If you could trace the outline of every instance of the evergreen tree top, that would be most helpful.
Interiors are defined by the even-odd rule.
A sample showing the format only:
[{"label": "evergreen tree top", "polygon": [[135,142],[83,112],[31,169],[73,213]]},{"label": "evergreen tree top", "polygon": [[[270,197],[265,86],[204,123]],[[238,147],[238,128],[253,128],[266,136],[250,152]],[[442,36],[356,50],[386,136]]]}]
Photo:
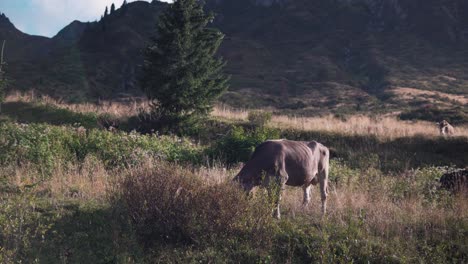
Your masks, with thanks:
[{"label": "evergreen tree top", "polygon": [[213,21],[214,15],[210,13],[206,14],[203,9],[203,2],[196,0],[178,0],[168,7],[161,16],[157,27],[158,35],[147,49],[145,53],[146,57],[143,68],[144,74],[142,81],[142,86],[148,98],[154,102],[160,112],[185,116],[196,114],[207,115],[217,97],[227,89],[228,78],[223,74],[222,70],[225,64],[222,59],[217,57],[216,53],[224,37],[222,33],[216,29],[207,27]]}]

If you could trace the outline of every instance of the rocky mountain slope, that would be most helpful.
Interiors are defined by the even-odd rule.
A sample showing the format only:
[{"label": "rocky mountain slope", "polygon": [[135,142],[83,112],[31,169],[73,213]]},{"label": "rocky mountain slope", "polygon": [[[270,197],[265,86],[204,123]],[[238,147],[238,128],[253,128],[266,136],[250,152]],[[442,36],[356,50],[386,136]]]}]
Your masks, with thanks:
[{"label": "rocky mountain slope", "polygon": [[[221,100],[236,106],[272,106],[288,111],[298,109],[311,112],[321,109],[331,109],[339,111],[358,110],[368,110],[402,104],[400,89],[407,88],[468,95],[468,2],[460,0],[237,0],[209,0],[206,8],[218,14],[214,24],[227,35],[219,54],[229,62],[226,71],[233,76],[230,90]],[[52,38],[30,36],[20,32],[3,15],[0,19],[0,39],[7,39],[7,55],[9,75],[13,78],[12,87],[18,89],[34,89],[70,100],[82,100],[139,94],[138,84],[139,66],[142,60],[141,51],[154,32],[158,14],[168,5],[157,1],[151,3],[136,1],[97,22],[85,23],[74,21]],[[429,103],[438,103],[444,108],[452,105],[441,98],[418,98],[422,93],[417,93],[415,106],[424,107]],[[411,106],[406,101],[403,106]]]}]

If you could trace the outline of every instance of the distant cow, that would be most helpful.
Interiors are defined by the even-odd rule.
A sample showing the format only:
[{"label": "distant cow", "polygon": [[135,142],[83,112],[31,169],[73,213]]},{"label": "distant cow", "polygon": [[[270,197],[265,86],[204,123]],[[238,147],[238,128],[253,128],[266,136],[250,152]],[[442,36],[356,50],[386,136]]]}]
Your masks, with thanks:
[{"label": "distant cow", "polygon": [[446,120],[444,120],[436,124],[440,127],[439,128],[440,135],[444,136],[448,135],[452,135],[454,134],[454,130],[453,126],[449,124]]},{"label": "distant cow", "polygon": [[442,188],[450,191],[456,193],[464,191],[468,191],[468,169],[463,169],[465,170],[459,170],[444,174],[440,179],[441,187]]},{"label": "distant cow", "polygon": [[259,145],[255,150],[251,158],[245,165],[234,179],[240,183],[246,191],[251,191],[253,187],[262,185],[267,187],[272,181],[280,185],[275,208],[275,217],[280,218],[280,210],[279,205],[281,198],[281,192],[285,189],[285,185],[302,187],[304,192],[304,198],[303,205],[306,207],[310,200],[310,193],[311,185],[316,185],[320,182],[320,186],[322,205],[322,215],[326,214],[326,207],[327,191],[329,168],[329,149],[316,141],[307,142],[284,140],[270,140]]}]

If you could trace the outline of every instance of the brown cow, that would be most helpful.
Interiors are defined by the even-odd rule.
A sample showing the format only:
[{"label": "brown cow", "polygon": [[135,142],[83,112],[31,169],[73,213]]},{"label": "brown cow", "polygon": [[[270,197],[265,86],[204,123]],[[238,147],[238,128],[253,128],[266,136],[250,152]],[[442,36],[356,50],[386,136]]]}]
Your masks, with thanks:
[{"label": "brown cow", "polygon": [[284,140],[270,140],[259,145],[255,150],[251,158],[245,165],[234,179],[240,183],[246,191],[250,192],[253,187],[262,185],[267,187],[272,179],[281,186],[277,197],[275,212],[275,217],[280,218],[280,211],[279,204],[281,197],[281,192],[285,189],[285,185],[302,187],[304,191],[304,198],[303,205],[306,207],[310,200],[310,194],[311,186],[320,183],[320,187],[322,204],[322,215],[326,214],[326,205],[329,167],[329,149],[316,141],[307,142]]},{"label": "brown cow", "polygon": [[437,123],[439,127],[439,131],[442,136],[451,135],[455,134],[454,133],[454,127],[451,125],[445,120],[444,120],[439,123]]}]

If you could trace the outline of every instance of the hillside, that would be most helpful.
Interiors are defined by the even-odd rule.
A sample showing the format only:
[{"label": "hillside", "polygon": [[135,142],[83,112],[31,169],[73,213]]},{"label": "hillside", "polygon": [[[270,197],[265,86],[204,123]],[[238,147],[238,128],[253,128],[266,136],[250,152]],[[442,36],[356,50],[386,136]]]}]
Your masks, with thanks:
[{"label": "hillside", "polygon": [[[464,103],[446,103],[451,93],[466,98],[468,91],[468,2],[457,0],[434,1],[386,0],[373,1],[363,0],[308,1],[304,0],[209,0],[207,8],[218,14],[214,24],[227,35],[219,54],[229,62],[226,71],[233,76],[230,91],[220,99],[224,103],[245,107],[274,107],[284,112],[314,113],[318,111],[348,112],[361,111],[390,111],[437,107],[447,109],[463,108]],[[32,89],[71,101],[77,101],[139,94],[138,84],[139,66],[142,60],[141,51],[154,32],[158,15],[167,5],[156,1],[151,2],[133,2],[98,22],[86,23],[74,21],[51,39],[27,35],[20,32],[3,16],[0,23],[0,39],[7,39],[7,56],[9,74],[13,81],[11,88],[26,90]],[[416,91],[411,99],[401,97],[402,89]],[[420,90],[436,91],[435,96],[428,96]]]}]

